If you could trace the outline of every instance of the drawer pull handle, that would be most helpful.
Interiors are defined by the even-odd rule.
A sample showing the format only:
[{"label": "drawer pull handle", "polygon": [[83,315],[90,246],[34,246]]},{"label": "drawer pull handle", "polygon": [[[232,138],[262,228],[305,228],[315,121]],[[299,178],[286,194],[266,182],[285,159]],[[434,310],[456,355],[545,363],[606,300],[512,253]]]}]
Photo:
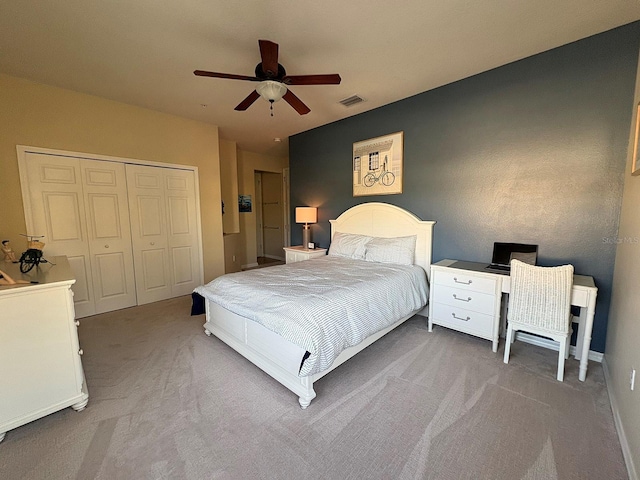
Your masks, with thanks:
[{"label": "drawer pull handle", "polygon": [[457,297],[457,295],[455,294],[453,294],[453,298],[460,301],[467,302],[471,301],[472,299],[471,297],[467,297],[467,299]]},{"label": "drawer pull handle", "polygon": [[83,349],[79,349],[78,353],[79,355],[83,355],[84,351],[83,353]]},{"label": "drawer pull handle", "polygon": [[80,322],[79,320],[75,320],[75,324],[78,328],[80,326]]},{"label": "drawer pull handle", "polygon": [[470,319],[470,317],[468,316],[465,318],[459,317],[454,314],[456,313],[452,313],[452,316],[456,319],[464,321],[469,321]]},{"label": "drawer pull handle", "polygon": [[472,280],[468,280],[467,282],[461,281],[458,280],[457,277],[454,277],[454,282],[457,283],[461,284],[468,285],[472,284]]}]

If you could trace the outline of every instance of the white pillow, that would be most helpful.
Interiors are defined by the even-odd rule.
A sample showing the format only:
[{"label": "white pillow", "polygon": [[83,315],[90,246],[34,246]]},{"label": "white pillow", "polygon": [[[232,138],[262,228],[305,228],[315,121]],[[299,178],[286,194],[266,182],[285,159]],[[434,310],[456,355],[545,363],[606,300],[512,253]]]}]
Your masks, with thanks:
[{"label": "white pillow", "polygon": [[365,245],[373,238],[368,236],[362,235],[335,232],[332,239],[329,250],[328,255],[357,259],[361,260],[365,258]]},{"label": "white pillow", "polygon": [[366,245],[365,261],[388,263],[407,265],[412,265],[414,262],[414,258],[417,235],[412,236],[389,238],[383,238],[373,237]]}]

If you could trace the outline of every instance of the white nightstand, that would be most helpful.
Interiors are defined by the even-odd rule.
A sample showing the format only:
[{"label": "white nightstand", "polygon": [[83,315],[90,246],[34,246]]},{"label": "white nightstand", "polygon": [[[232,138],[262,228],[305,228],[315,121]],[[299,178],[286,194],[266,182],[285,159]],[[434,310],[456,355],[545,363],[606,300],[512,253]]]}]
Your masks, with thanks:
[{"label": "white nightstand", "polygon": [[327,252],[327,249],[321,248],[310,249],[306,249],[302,246],[293,246],[291,247],[284,247],[285,252],[286,256],[286,263],[288,264],[311,259],[314,258],[325,256]]},{"label": "white nightstand", "polygon": [[501,309],[501,285],[496,274],[486,273],[451,267],[457,261],[449,260],[443,260],[431,266],[431,280],[428,325],[428,330],[432,331],[433,324],[439,325],[492,341],[493,352],[497,352]]}]

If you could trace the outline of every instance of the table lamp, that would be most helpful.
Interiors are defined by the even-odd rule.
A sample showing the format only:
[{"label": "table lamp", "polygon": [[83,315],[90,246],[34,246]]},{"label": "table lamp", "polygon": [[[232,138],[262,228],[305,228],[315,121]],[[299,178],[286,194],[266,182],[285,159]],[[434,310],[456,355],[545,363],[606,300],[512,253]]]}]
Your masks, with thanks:
[{"label": "table lamp", "polygon": [[303,232],[303,246],[306,250],[309,248],[310,238],[310,228],[309,223],[317,223],[317,207],[296,207],[295,212],[295,219],[296,223],[304,223]]}]

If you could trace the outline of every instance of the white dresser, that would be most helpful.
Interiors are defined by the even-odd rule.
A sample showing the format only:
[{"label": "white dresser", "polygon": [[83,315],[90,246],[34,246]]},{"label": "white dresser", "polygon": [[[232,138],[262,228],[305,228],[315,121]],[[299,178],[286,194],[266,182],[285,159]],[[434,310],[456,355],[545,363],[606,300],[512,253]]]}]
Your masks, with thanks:
[{"label": "white dresser", "polygon": [[77,331],[78,322],[74,319],[74,307],[71,286],[75,281],[66,257],[45,257],[53,264],[43,264],[26,274],[21,274],[17,265],[0,261],[0,269],[15,279],[39,282],[27,285],[0,286],[0,442],[7,431],[69,406],[78,411],[83,410],[88,402],[88,391],[85,382]]},{"label": "white dresser", "polygon": [[288,264],[311,259],[324,256],[327,254],[327,249],[321,248],[307,249],[302,246],[294,246],[292,247],[284,247],[285,252],[286,256],[286,263]]},{"label": "white dresser", "polygon": [[494,274],[465,270],[450,266],[459,263],[454,260],[443,260],[431,265],[431,279],[428,324],[428,328],[431,333],[434,324],[439,325],[492,341],[492,350],[497,353],[500,323],[501,295],[501,285]]}]

